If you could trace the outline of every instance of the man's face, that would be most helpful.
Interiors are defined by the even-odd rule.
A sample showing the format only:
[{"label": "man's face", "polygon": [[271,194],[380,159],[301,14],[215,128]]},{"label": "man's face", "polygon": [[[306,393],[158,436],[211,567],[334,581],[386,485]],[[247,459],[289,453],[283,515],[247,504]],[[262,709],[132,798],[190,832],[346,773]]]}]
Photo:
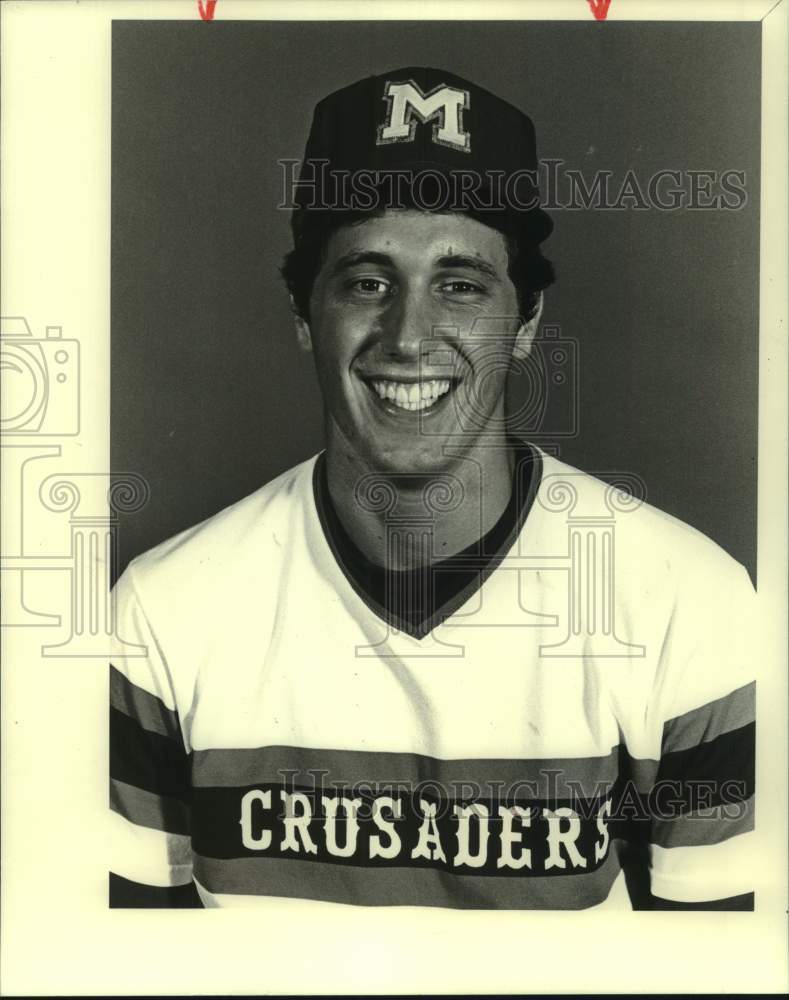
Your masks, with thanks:
[{"label": "man's face", "polygon": [[310,299],[310,337],[324,402],[330,441],[353,450],[372,470],[393,473],[437,471],[450,463],[442,448],[449,443],[467,453],[482,436],[503,436],[504,394],[507,371],[520,326],[516,291],[508,275],[508,255],[505,239],[499,232],[467,216],[399,210],[336,230],[331,236]]}]

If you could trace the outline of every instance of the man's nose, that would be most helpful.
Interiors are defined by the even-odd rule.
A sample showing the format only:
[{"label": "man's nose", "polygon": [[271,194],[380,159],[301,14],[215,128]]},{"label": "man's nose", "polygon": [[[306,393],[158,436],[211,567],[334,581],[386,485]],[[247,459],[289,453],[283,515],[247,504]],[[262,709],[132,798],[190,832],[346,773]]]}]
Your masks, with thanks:
[{"label": "man's nose", "polygon": [[432,303],[426,295],[413,290],[403,292],[394,299],[382,320],[382,344],[385,354],[390,357],[405,359],[418,357],[425,343],[430,340],[434,324],[438,318],[433,315]]}]

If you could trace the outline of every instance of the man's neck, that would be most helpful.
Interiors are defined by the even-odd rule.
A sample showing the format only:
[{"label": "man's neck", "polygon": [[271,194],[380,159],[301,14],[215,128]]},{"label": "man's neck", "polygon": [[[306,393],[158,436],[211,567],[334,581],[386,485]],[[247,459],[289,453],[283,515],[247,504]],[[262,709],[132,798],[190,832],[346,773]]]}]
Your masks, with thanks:
[{"label": "man's neck", "polygon": [[499,446],[473,447],[454,458],[444,459],[442,469],[433,473],[410,475],[378,471],[365,461],[343,440],[328,440],[326,452],[326,467],[329,492],[338,517],[353,542],[370,561],[393,570],[405,570],[449,557],[469,547],[491,529],[501,516],[511,498],[514,455],[512,444],[503,436]]}]

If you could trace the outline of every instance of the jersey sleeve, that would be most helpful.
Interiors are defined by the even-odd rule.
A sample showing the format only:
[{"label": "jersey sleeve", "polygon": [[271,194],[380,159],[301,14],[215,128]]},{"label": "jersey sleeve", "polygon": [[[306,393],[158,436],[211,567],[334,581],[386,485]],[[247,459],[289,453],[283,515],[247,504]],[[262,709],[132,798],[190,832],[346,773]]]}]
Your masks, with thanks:
[{"label": "jersey sleeve", "polygon": [[678,595],[662,650],[650,713],[660,745],[656,777],[650,795],[650,824],[649,845],[651,893],[662,899],[685,903],[709,902],[753,892],[753,848],[755,773],[755,677],[757,629],[754,592],[746,571],[737,564],[723,573],[694,574]]},{"label": "jersey sleeve", "polygon": [[158,887],[186,885],[192,878],[189,805],[189,757],[184,741],[171,677],[166,658],[143,607],[131,565],[113,589],[117,634],[120,638],[110,665],[110,745],[111,873],[133,882]]}]

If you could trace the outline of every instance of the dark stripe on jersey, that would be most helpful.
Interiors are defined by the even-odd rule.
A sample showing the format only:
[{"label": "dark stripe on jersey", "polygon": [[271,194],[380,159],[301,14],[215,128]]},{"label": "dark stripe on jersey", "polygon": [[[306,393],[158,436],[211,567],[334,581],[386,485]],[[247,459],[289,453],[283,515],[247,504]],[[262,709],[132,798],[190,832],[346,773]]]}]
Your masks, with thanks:
[{"label": "dark stripe on jersey", "polygon": [[720,843],[735,836],[752,831],[754,827],[754,798],[751,797],[745,801],[701,811],[692,812],[674,820],[657,820],[653,823],[650,838],[651,842],[665,848],[708,845]]},{"label": "dark stripe on jersey", "polygon": [[420,640],[460,608],[500,564],[516,541],[534,501],[542,476],[542,457],[537,450],[526,442],[512,441],[515,457],[512,492],[509,502],[496,524],[472,545],[452,556],[415,570],[395,571],[373,563],[360,551],[346,531],[337,513],[329,492],[324,453],[318,455],[313,474],[313,493],[317,512],[324,535],[338,565],[351,586],[372,611],[387,624]]},{"label": "dark stripe on jersey", "polygon": [[[578,758],[512,759],[444,759],[413,753],[308,748],[279,745],[259,748],[195,750],[192,755],[192,782],[195,787],[224,786],[230,787],[249,786],[259,783],[293,782],[303,787],[342,785],[390,786],[405,782],[411,788],[423,783],[438,783],[444,795],[456,794],[467,798],[500,796],[504,792],[517,796],[546,799],[571,798],[574,794],[591,799],[612,785],[620,773],[621,755],[618,746],[605,755]],[[640,761],[643,775],[650,774],[648,788],[657,772],[657,761]]]},{"label": "dark stripe on jersey", "polygon": [[[690,748],[665,755],[658,764],[632,759],[623,754],[621,765],[621,779],[616,788],[612,806],[612,828],[616,836],[638,844],[661,843],[653,837],[667,838],[672,825],[682,817],[701,814],[707,810],[716,810],[719,819],[727,818],[727,824],[722,828],[714,818],[703,823],[676,827],[678,839],[670,846],[680,846],[681,838],[691,837],[695,846],[708,842],[716,843],[737,832],[729,824],[732,818],[740,818],[743,803],[754,795],[754,723],[746,726]],[[654,780],[647,782],[654,769]],[[711,839],[705,841],[703,830]]]},{"label": "dark stripe on jersey", "polygon": [[[662,756],[657,778],[658,783],[675,783],[681,788],[680,797],[688,799],[699,791],[693,787],[704,783],[710,786],[709,800],[704,805],[715,806],[729,802],[740,802],[754,795],[755,779],[755,723],[750,723],[715,738],[683,750],[666,753]],[[680,811],[692,811],[692,805]]]},{"label": "dark stripe on jersey", "polygon": [[755,893],[751,892],[723,899],[699,902],[683,902],[665,899],[658,897],[652,896],[648,908],[653,910],[680,911],[741,911],[752,912],[754,908]]},{"label": "dark stripe on jersey", "polygon": [[488,879],[433,869],[391,868],[376,870],[314,862],[308,867],[276,858],[246,858],[219,860],[195,855],[194,877],[208,892],[301,898],[365,906],[411,905],[460,909],[583,909],[602,903],[607,897],[620,869],[615,851],[610,851],[604,864],[592,872],[564,878],[540,877],[525,879],[515,876]]},{"label": "dark stripe on jersey", "polygon": [[[477,800],[473,805],[484,810],[461,821],[454,809],[473,804],[454,799],[427,799],[419,793],[391,795],[400,810],[360,792],[302,791],[298,805],[292,804],[281,785],[257,785],[252,788],[203,788],[192,791],[192,845],[195,852],[212,858],[265,857],[377,869],[390,867],[433,868],[494,878],[509,877],[517,871],[525,880],[540,876],[561,877],[594,870],[602,864],[612,839],[605,828],[605,817],[597,819],[606,800],[564,802]],[[355,822],[349,819],[341,800],[349,801],[352,796],[358,802]],[[425,837],[428,832],[438,838],[438,849]],[[515,804],[529,814],[526,819],[510,807]],[[572,811],[572,815],[548,815],[564,808]],[[528,852],[529,863],[519,867],[517,863]],[[381,856],[380,847],[391,849],[392,856]],[[559,834],[573,832],[566,844]],[[505,831],[507,864],[498,863],[505,853]],[[302,824],[292,819],[306,814]],[[465,850],[461,854],[461,831]],[[432,807],[432,819],[425,819]],[[335,815],[328,807],[338,807]]]},{"label": "dark stripe on jersey", "polygon": [[114,667],[110,664],[110,703],[114,708],[135,720],[145,729],[178,741],[182,739],[178,715],[175,711],[171,710],[157,697],[134,684]]},{"label": "dark stripe on jersey", "polygon": [[664,724],[663,743],[663,752],[681,751],[711,740],[726,733],[742,728],[755,720],[755,683],[751,682],[725,696],[715,700],[668,721]]},{"label": "dark stripe on jersey", "polygon": [[182,743],[144,729],[140,724],[112,706],[110,712],[110,773],[112,778],[156,794],[187,799],[189,792],[189,760]]},{"label": "dark stripe on jersey", "polygon": [[619,774],[622,779],[631,782],[634,788],[646,795],[653,786],[657,777],[660,764],[659,760],[643,758],[634,758],[630,756],[625,745],[619,746]]},{"label": "dark stripe on jersey", "polygon": [[151,886],[126,879],[110,871],[109,876],[109,908],[204,908],[193,882],[178,886]]},{"label": "dark stripe on jersey", "polygon": [[138,825],[174,834],[190,835],[190,822],[189,809],[183,800],[167,796],[158,795],[118,780],[110,779],[110,808],[129,821]]}]

